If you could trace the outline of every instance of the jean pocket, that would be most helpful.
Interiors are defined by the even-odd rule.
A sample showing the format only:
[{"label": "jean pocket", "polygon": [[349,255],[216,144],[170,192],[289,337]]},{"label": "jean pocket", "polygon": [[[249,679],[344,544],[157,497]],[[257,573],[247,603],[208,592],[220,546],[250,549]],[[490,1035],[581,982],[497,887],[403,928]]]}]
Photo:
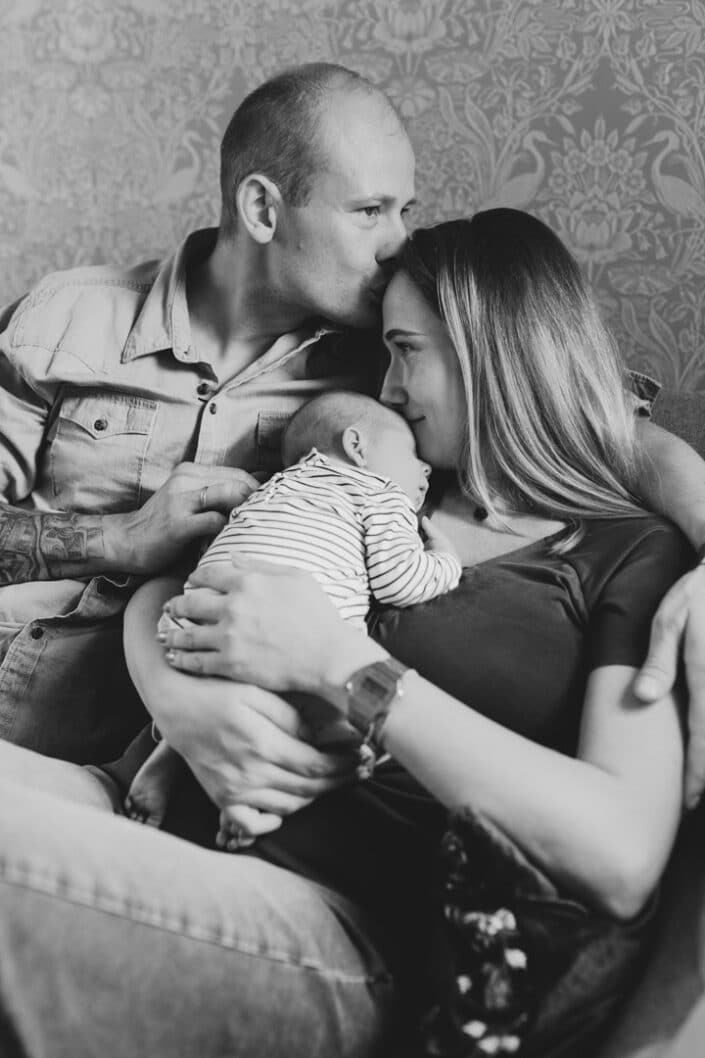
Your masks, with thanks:
[{"label": "jean pocket", "polygon": [[112,512],[134,510],[140,506],[142,474],[158,411],[158,402],[127,394],[119,394],[96,390],[68,392],[62,401],[52,429],[49,434],[49,464],[52,492],[58,507],[77,511]]}]

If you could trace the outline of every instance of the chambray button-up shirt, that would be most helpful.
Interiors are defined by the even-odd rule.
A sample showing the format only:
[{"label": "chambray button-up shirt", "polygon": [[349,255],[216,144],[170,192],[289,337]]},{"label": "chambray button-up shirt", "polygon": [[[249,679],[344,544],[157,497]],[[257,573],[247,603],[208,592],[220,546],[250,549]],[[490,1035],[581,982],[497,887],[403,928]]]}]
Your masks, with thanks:
[{"label": "chambray button-up shirt", "polygon": [[[223,385],[192,345],[186,294],[186,266],[213,250],[216,230],[193,232],[172,258],[124,270],[101,265],[48,275],[28,296],[0,315],[0,491],[4,502],[33,509],[107,513],[136,510],[161,486],[175,466],[183,460],[269,471],[279,469],[281,431],[291,415],[305,400],[326,389],[345,388],[373,392],[378,378],[378,346],[322,327],[282,335],[261,357]],[[0,735],[40,750],[80,760],[95,760],[119,752],[136,716],[122,658],[121,615],[135,582],[118,574],[109,577],[16,584],[0,589]],[[125,719],[115,732],[115,716]]]}]

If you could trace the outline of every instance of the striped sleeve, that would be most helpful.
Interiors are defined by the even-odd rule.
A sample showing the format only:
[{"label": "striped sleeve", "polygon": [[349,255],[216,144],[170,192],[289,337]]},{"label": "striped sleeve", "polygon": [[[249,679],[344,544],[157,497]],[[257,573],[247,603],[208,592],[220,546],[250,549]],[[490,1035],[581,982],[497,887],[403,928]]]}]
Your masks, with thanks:
[{"label": "striped sleeve", "polygon": [[404,607],[427,601],[457,587],[461,574],[461,567],[454,555],[442,552],[426,551],[418,532],[416,515],[408,499],[398,486],[391,486],[375,495],[362,511],[362,519],[368,575],[372,594],[380,603]]}]

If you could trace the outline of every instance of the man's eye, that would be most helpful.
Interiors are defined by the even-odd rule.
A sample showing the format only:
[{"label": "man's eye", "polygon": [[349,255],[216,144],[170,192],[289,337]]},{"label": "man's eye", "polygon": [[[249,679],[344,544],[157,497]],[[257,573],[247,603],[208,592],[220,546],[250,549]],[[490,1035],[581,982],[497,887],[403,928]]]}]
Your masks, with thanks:
[{"label": "man's eye", "polygon": [[361,211],[369,218],[375,218],[379,216],[382,208],[378,205],[370,206],[363,207]]}]

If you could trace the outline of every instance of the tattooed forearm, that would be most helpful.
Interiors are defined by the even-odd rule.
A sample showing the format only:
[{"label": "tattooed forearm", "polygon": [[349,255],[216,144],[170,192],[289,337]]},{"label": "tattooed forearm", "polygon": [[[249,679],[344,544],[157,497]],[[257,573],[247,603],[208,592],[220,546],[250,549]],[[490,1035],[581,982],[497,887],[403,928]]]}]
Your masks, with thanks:
[{"label": "tattooed forearm", "polygon": [[100,571],[105,557],[102,522],[101,516],[66,513],[44,513],[3,506],[0,509],[0,586],[30,581],[86,576]]}]

